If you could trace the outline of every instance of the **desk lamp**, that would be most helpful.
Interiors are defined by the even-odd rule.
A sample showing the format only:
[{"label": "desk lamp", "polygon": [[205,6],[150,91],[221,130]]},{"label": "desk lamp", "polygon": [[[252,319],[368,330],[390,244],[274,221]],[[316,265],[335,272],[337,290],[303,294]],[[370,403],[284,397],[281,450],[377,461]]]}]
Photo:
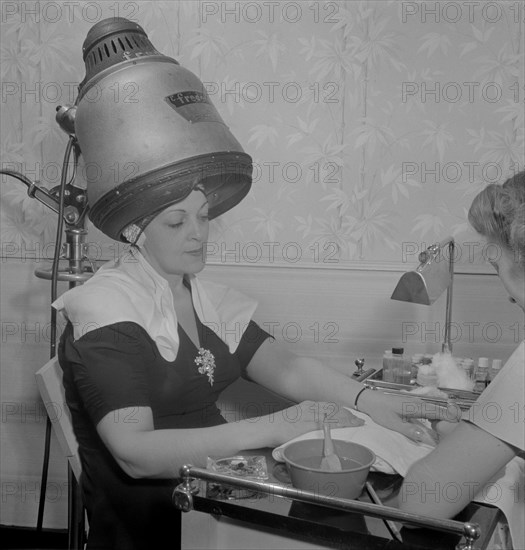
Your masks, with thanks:
[{"label": "desk lamp", "polygon": [[[442,346],[442,352],[452,352],[452,345],[450,339],[450,331],[452,307],[453,276],[454,270],[454,237],[448,237],[443,240],[430,246],[424,251],[420,253],[418,258],[420,263],[415,269],[402,275],[390,299],[426,305],[432,305],[446,289],[447,291],[444,339]],[[449,253],[444,253],[447,246]]]}]

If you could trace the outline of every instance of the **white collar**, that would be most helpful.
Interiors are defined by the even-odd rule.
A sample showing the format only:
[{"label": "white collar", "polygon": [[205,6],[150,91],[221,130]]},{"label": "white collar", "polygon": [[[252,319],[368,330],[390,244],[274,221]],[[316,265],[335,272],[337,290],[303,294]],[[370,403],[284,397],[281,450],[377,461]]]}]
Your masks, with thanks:
[{"label": "white collar", "polygon": [[[131,254],[127,253],[101,267],[93,277],[84,284],[68,291],[58,298],[52,305],[73,324],[75,340],[93,330],[119,322],[132,321],[143,327],[156,344],[162,356],[167,360],[173,361],[177,354],[179,344],[177,318],[173,303],[173,297],[168,282],[158,273],[138,250],[132,249]],[[189,278],[194,308],[200,321],[216,333],[228,346],[231,353],[235,351],[244,332],[257,306],[257,302],[241,293],[222,285],[200,280],[193,274]]]}]

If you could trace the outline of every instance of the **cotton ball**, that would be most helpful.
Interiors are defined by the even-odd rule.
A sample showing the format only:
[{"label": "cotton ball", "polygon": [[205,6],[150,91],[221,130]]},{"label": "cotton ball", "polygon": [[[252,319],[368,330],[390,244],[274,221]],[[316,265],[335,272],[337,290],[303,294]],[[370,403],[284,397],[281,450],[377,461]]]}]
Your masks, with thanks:
[{"label": "cotton ball", "polygon": [[457,366],[456,362],[450,353],[436,353],[432,359],[432,364],[435,368],[438,379],[438,383],[439,387],[470,391],[472,391],[474,386],[474,381],[470,380],[462,369]]}]

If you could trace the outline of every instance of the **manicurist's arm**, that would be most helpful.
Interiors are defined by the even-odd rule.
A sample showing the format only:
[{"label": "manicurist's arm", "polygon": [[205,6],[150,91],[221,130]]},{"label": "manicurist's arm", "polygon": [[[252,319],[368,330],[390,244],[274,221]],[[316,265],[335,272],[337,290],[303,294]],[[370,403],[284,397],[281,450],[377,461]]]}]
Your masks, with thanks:
[{"label": "manicurist's arm", "polygon": [[518,453],[516,449],[473,424],[469,422],[462,421],[453,431],[444,437],[433,451],[410,468],[405,478],[399,497],[399,508],[406,511],[439,518],[450,518],[460,512],[486,483]]}]

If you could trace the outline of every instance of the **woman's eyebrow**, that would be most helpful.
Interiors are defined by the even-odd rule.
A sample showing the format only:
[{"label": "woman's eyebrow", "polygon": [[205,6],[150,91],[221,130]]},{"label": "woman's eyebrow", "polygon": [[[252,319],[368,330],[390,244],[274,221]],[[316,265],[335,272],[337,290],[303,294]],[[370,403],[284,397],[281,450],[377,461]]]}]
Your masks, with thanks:
[{"label": "woman's eyebrow", "polygon": [[[184,208],[171,209],[167,208],[163,213],[163,214],[167,215],[179,213],[187,213],[187,210],[183,209]],[[206,201],[199,207],[198,211],[202,210],[204,207],[208,206],[208,201]]]}]

